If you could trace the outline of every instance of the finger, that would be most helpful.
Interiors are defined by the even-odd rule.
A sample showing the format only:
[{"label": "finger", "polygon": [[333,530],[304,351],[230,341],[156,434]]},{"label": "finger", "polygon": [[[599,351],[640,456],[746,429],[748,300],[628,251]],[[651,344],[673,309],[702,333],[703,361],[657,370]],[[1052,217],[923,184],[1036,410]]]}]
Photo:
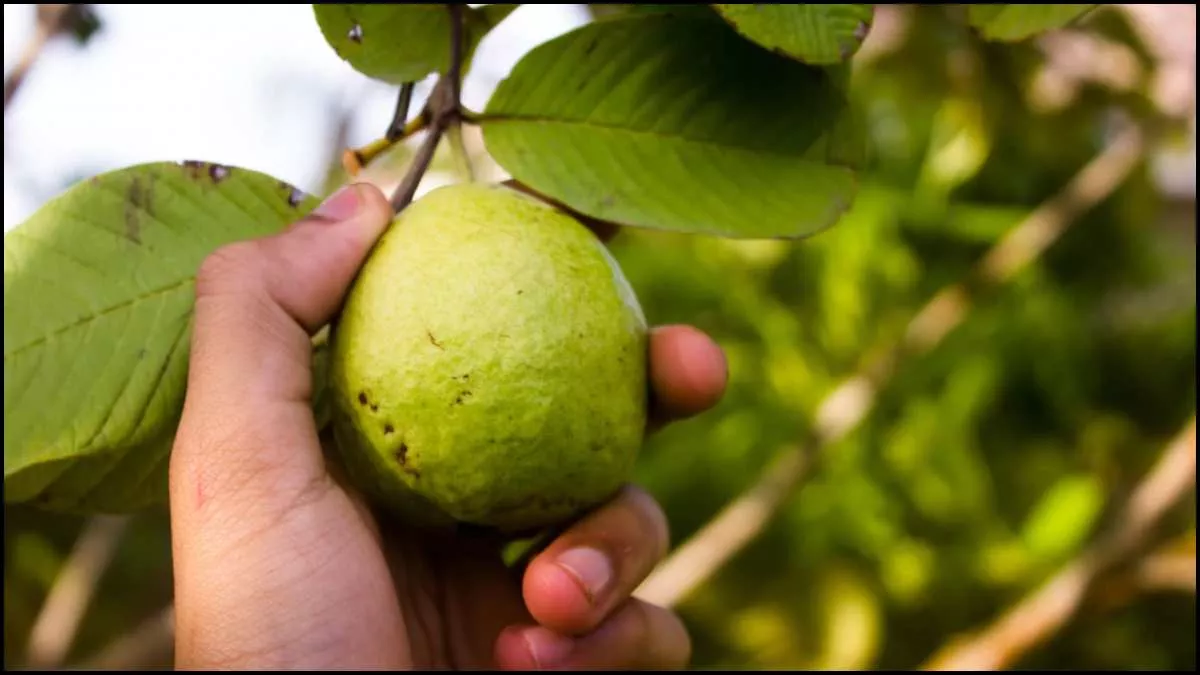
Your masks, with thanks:
[{"label": "finger", "polygon": [[659,326],[652,330],[649,345],[649,372],[652,395],[650,429],[656,429],[671,421],[693,416],[714,406],[724,393],[728,376],[727,363],[722,351],[711,338],[698,329],[684,325]]},{"label": "finger", "polygon": [[522,585],[525,604],[535,620],[547,628],[566,634],[583,634],[595,628],[616,607],[625,601],[666,552],[669,542],[667,522],[661,509],[649,494],[637,487],[627,486],[613,499],[573,525],[533,559],[526,570]]},{"label": "finger", "polygon": [[560,635],[542,626],[515,626],[505,629],[497,639],[495,654],[497,665],[503,669],[519,670],[574,669],[682,669],[689,663],[691,652],[691,643],[686,628],[672,611],[634,599],[626,602],[594,632],[575,638]]},{"label": "finger", "polygon": [[[377,237],[390,221],[391,209],[383,195],[371,185],[354,185],[337,192],[311,215],[276,235],[223,247],[205,259],[197,278],[194,325],[184,412],[172,457],[172,506],[185,508],[207,495],[236,493],[236,485],[248,482],[272,483],[272,492],[288,493],[288,488],[325,474],[309,401],[312,383],[310,334],[332,316]],[[262,475],[263,468],[273,470],[269,480]]]},{"label": "finger", "polygon": [[[377,189],[356,185],[338,193],[313,214],[277,235],[226,247],[207,258],[197,278],[194,323],[186,399],[170,461],[170,509],[175,591],[178,661],[203,668],[215,663],[255,667],[336,662],[356,666],[393,666],[408,655],[400,638],[405,628],[376,535],[345,493],[334,488],[325,467],[309,400],[312,378],[310,332],[330,318],[378,235],[390,220],[390,208]],[[320,588],[320,593],[297,593],[297,588]],[[356,609],[351,615],[337,613],[349,605]]]}]

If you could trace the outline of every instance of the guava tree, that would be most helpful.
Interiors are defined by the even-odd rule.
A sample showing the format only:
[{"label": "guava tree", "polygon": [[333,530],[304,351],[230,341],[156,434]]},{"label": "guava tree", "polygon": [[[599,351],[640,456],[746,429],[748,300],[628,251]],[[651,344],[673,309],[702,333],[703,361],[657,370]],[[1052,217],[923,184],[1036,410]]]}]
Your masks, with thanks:
[{"label": "guava tree", "polygon": [[[410,5],[317,7],[316,17],[335,52],[363,73],[399,87],[397,119],[380,121],[381,140],[347,153],[348,168],[376,161],[400,140],[420,141],[413,169],[393,199],[402,208],[410,198],[437,143],[444,137],[453,148],[462,124],[480,126],[489,152],[522,186],[589,218],[640,228],[744,239],[803,239],[833,224],[858,197],[854,177],[865,156],[853,111],[843,95],[856,47],[871,28],[870,7],[856,5],[632,7],[544,44],[522,60],[481,111],[464,110],[456,100],[455,83],[469,74],[473,47],[513,6],[489,5],[477,9]],[[6,501],[79,513],[130,511],[165,497],[166,455],[182,398],[193,274],[198,261],[222,243],[272,232],[306,213],[316,200],[265,175],[211,161],[134,167],[83,181],[6,237]],[[964,14],[986,39],[1019,39],[1068,19],[1082,6],[991,6],[974,6]],[[436,92],[420,111],[409,111],[410,83],[434,76]]]},{"label": "guava tree", "polygon": [[[645,5],[599,20],[536,47],[517,64],[480,112],[465,109],[458,96],[478,42],[518,5],[314,5],[314,16],[334,53],[362,73],[399,87],[397,112],[380,141],[350,153],[349,164],[365,164],[408,135],[425,134],[410,170],[391,200],[398,211],[409,204],[442,136],[455,140],[463,124],[481,125],[488,152],[525,188],[588,218],[627,226],[741,238],[803,238],[833,225],[854,199],[855,170],[866,156],[844,93],[849,61],[870,30],[873,5]],[[318,201],[298,188],[253,170],[208,159],[135,166],[91,177],[54,199],[5,237],[5,498],[8,503],[30,502],[48,509],[90,513],[131,511],[165,499],[167,458],[183,401],[195,272],[201,260],[222,244],[268,234],[305,215]],[[1073,20],[1091,5],[973,6],[968,19],[988,37],[1017,40]],[[416,115],[408,114],[413,85],[433,74],[437,79],[432,95]]]}]

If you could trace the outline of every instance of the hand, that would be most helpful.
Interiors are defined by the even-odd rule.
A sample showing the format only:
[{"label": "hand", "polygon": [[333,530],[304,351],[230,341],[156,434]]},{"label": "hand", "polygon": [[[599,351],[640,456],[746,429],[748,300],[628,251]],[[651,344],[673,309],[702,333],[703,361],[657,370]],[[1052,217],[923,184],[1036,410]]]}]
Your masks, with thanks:
[{"label": "hand", "polygon": [[[278,235],[222,248],[207,259],[197,279],[195,319],[186,402],[170,465],[170,488],[176,608],[176,662],[180,668],[577,668],[666,668],[686,666],[691,644],[680,620],[670,612],[629,597],[667,550],[668,536],[663,512],[646,492],[630,487],[568,528],[517,575],[502,564],[496,544],[478,539],[435,540],[379,518],[327,468],[311,407],[310,335],[333,317],[364,258],[393,215],[384,196],[370,185],[356,185],[339,192],[310,216]],[[707,409],[722,395],[726,377],[724,358],[717,346],[697,330],[680,326],[654,330],[650,344],[650,377],[654,393],[654,426]]]}]

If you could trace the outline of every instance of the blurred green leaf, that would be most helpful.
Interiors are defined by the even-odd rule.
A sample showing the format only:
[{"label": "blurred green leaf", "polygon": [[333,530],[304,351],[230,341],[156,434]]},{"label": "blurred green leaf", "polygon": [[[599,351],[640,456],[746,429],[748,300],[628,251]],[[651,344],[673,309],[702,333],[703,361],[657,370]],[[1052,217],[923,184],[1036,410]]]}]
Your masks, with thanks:
[{"label": "blurred green leaf", "polygon": [[824,72],[768,53],[739,38],[715,18],[650,14],[620,17],[590,24],[535,48],[521,60],[492,96],[482,122],[487,148],[496,161],[521,182],[589,216],[635,227],[703,233],[738,238],[801,237],[830,226],[849,205],[855,188],[852,170],[826,160],[837,151],[824,141],[844,110],[844,99]]},{"label": "blurred green leaf", "polygon": [[1026,546],[1033,555],[1046,562],[1055,562],[1077,549],[1090,533],[1105,504],[1105,490],[1097,477],[1089,474],[1062,477],[1045,495],[1028,517],[1022,529],[1022,538]]},{"label": "blurred green leaf", "polygon": [[1020,41],[1046,31],[1062,27],[1072,22],[1099,5],[1095,4],[970,4],[968,11],[968,19],[971,25],[979,30],[984,37],[990,40],[1007,41]]},{"label": "blurred green leaf", "polygon": [[713,4],[714,8],[743,36],[768,49],[813,65],[826,65],[840,63],[849,59],[858,49],[867,35],[873,20],[874,4]]}]

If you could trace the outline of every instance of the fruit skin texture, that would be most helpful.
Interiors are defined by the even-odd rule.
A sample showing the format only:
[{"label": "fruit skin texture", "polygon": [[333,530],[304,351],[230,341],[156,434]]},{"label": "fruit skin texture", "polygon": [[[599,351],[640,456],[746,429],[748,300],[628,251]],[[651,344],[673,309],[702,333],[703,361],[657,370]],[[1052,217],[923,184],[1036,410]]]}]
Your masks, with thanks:
[{"label": "fruit skin texture", "polygon": [[647,412],[646,321],[634,293],[617,264],[593,233],[573,218],[536,199],[500,185],[460,184],[435,189],[405,209],[376,245],[351,288],[331,337],[330,384],[334,433],[351,482],[408,523],[428,528],[452,527],[460,522],[516,534],[560,522],[611,496],[630,475],[643,438]]}]

